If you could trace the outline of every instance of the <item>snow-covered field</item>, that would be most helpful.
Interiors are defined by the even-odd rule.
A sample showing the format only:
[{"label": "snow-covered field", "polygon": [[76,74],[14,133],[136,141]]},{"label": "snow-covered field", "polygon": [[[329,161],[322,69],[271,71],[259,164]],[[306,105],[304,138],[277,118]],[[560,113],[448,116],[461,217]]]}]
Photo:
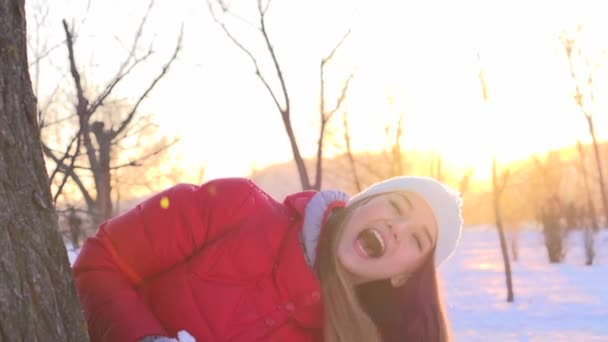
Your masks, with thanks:
[{"label": "snow-covered field", "polygon": [[[539,230],[529,229],[519,233],[519,260],[512,263],[515,303],[507,303],[504,272],[497,231],[491,226],[466,227],[459,247],[451,259],[442,265],[440,270],[446,303],[455,341],[548,341],[553,342],[608,341],[608,231],[604,230],[596,235],[596,259],[593,266],[585,266],[582,235],[578,233],[571,233],[566,244],[568,250],[565,262],[561,264],[548,264],[542,235]],[[77,255],[68,249],[71,262]]]},{"label": "snow-covered field", "polygon": [[464,233],[458,250],[440,269],[448,312],[455,341],[608,341],[608,233],[605,229],[596,235],[596,260],[593,266],[585,266],[582,234],[570,233],[567,242],[568,253],[564,264],[548,264],[541,231],[530,229],[519,233],[519,260],[512,263],[515,303],[507,303],[504,271],[497,232],[494,227],[469,227]]}]

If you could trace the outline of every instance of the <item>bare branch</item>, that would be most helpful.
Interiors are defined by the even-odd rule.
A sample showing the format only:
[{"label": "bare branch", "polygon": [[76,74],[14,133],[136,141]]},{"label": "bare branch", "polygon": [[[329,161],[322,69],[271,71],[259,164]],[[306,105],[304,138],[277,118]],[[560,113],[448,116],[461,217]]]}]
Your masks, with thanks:
[{"label": "bare branch", "polygon": [[43,52],[39,54],[36,54],[35,57],[28,65],[30,67],[37,64],[38,63],[43,59],[45,58],[55,50],[61,46],[65,43],[65,40],[57,43]]},{"label": "bare branch", "polygon": [[76,109],[80,124],[80,132],[83,134],[85,146],[87,150],[91,167],[95,168],[97,164],[97,160],[92,148],[92,144],[88,135],[88,122],[90,115],[88,108],[88,100],[84,95],[84,94],[81,82],[80,74],[77,69],[74,55],[72,34],[68,28],[67,22],[63,19],[62,23],[63,23],[69,55],[70,68],[72,76],[73,77],[77,93],[77,104]]},{"label": "bare branch", "polygon": [[72,76],[73,77],[77,93],[77,102],[76,111],[79,118],[80,132],[83,138],[83,143],[86,149],[90,165],[93,169],[97,169],[98,165],[98,161],[95,154],[95,150],[91,141],[89,133],[89,124],[88,122],[91,115],[88,109],[89,100],[85,96],[82,88],[80,74],[77,69],[74,55],[72,34],[68,28],[67,22],[63,19],[62,21],[64,28],[69,56],[70,68]]},{"label": "bare branch", "polygon": [[[254,64],[256,70],[256,74],[262,82],[269,93],[281,115],[282,120],[288,137],[303,189],[311,189],[311,185],[308,176],[306,166],[300,153],[291,122],[290,117],[290,101],[283,73],[281,69],[273,46],[270,41],[268,33],[266,29],[265,16],[269,4],[264,5],[261,0],[258,0],[257,4],[260,17],[260,30],[267,49],[270,55],[275,72],[280,84],[282,97],[285,105],[281,105],[278,98],[279,91],[274,91],[262,73],[259,66],[258,61],[251,51],[244,47],[227,28],[224,22],[218,19],[211,3],[212,0],[207,0],[210,11],[214,19],[234,44],[247,54]],[[223,4],[221,0],[216,0],[225,14],[228,10],[227,7]]]},{"label": "bare branch", "polygon": [[473,175],[474,171],[474,169],[470,169],[465,172],[465,173],[461,179],[459,185],[459,191],[462,197],[464,195],[468,189],[468,187],[470,183],[471,176]]},{"label": "bare branch", "polygon": [[157,76],[137,101],[127,116],[122,122],[118,129],[112,133],[112,138],[114,138],[123,131],[132,120],[139,106],[142,102],[154,88],[161,79],[165,76],[173,62],[175,61],[182,47],[183,31],[183,26],[182,26],[176,47],[171,57],[167,63],[163,67],[160,74]]},{"label": "bare branch", "polygon": [[[41,103],[43,102],[41,101],[38,102],[38,110],[41,118],[43,117],[42,113],[47,113],[49,110],[49,108],[52,104],[53,99],[60,89],[59,85],[58,84],[48,96],[46,99],[45,103]],[[41,121],[40,130],[44,127]]]},{"label": "bare branch", "polygon": [[91,171],[91,168],[87,166],[74,165],[72,168],[75,170],[84,170]]},{"label": "bare branch", "polygon": [[36,47],[34,48],[32,43],[33,39],[27,39],[28,45],[31,46],[34,51],[33,56],[34,58],[29,61],[28,67],[37,66],[36,75],[36,85],[40,84],[38,81],[39,71],[38,67],[41,60],[47,57],[48,55],[59,47],[63,45],[64,41],[59,42],[48,48],[46,42],[45,42],[43,47],[40,46],[40,39],[42,35],[41,30],[42,26],[46,21],[48,17],[49,13],[49,5],[44,6],[40,4],[37,6],[35,6],[35,10],[33,15],[35,23],[35,37]]},{"label": "bare branch", "polygon": [[70,155],[70,151],[72,147],[73,144],[78,140],[76,152],[74,154],[74,158],[72,158],[72,164],[74,159],[76,155],[77,156],[80,145],[80,132],[78,132],[72,139],[68,145],[62,157],[58,160],[56,168],[54,169],[49,178],[50,182],[52,183],[54,179],[55,176],[59,170],[61,165],[62,167],[65,163],[65,161]]},{"label": "bare branch", "polygon": [[479,50],[476,55],[477,60],[479,68],[478,77],[480,81],[482,96],[483,101],[486,102],[488,101],[488,89],[485,76],[485,71],[481,63],[481,56]]},{"label": "bare branch", "polygon": [[[336,112],[337,112],[346,96],[349,85],[353,76],[352,73],[344,83],[341,94],[336,103],[335,108],[328,112],[325,107],[325,69],[326,63],[332,59],[336,51],[342,44],[350,32],[350,29],[341,40],[334,48],[327,57],[322,59],[320,65],[320,124],[319,137],[317,145],[316,170],[315,182],[312,189],[321,189],[322,173],[323,153],[325,132],[327,123]],[[258,3],[261,4],[261,0]]]},{"label": "bare branch", "polygon": [[[89,193],[87,189],[83,184],[78,176],[74,171],[74,168],[69,168],[62,164],[62,172],[68,173],[77,186],[81,192],[88,206],[93,207],[95,202]],[[59,160],[47,146],[43,144],[42,148],[46,156],[50,158],[58,164],[59,164]]]},{"label": "bare branch", "polygon": [[149,15],[154,5],[154,0],[150,0],[146,11],[141,20],[137,30],[131,46],[131,50],[128,57],[124,62],[116,75],[120,74],[128,64],[131,57],[135,56],[136,50],[139,45],[139,42]]},{"label": "bare branch", "polygon": [[137,121],[128,126],[123,132],[123,133],[116,137],[112,143],[113,146],[120,144],[124,140],[129,137],[138,136],[138,134],[143,133],[147,129],[153,127],[158,127],[158,125],[153,123],[141,123],[148,118],[143,118],[139,117]]},{"label": "bare branch", "polygon": [[77,95],[78,104],[77,107],[77,113],[86,113],[88,104],[88,100],[85,98],[82,86],[81,81],[80,73],[78,72],[75,60],[73,48],[73,35],[69,29],[66,20],[62,20],[64,30],[66,35],[66,39],[69,56],[70,68],[71,74],[75,84]]},{"label": "bare branch", "polygon": [[282,70],[281,70],[274,48],[271,43],[269,37],[268,33],[266,29],[265,16],[266,11],[268,8],[263,8],[261,1],[263,0],[258,0],[258,8],[260,15],[260,22],[262,35],[272,59],[275,70],[281,86],[283,96],[285,103],[285,107],[282,112],[284,116],[289,115],[290,111],[290,102],[288,93]]},{"label": "bare branch", "polygon": [[360,192],[362,189],[361,184],[357,170],[351,146],[351,139],[349,131],[348,121],[348,117],[347,113],[344,113],[343,117],[344,137],[344,141],[345,139],[348,160],[352,170],[355,184],[357,192]]},{"label": "bare branch", "polygon": [[137,66],[144,61],[154,53],[150,50],[147,54],[134,60],[132,64],[125,70],[123,70],[118,74],[108,83],[104,89],[97,97],[90,106],[88,110],[90,114],[94,113],[98,108],[98,107],[102,106],[117,84],[125,77]]},{"label": "bare branch", "polygon": [[351,73],[345,82],[335,106],[332,110],[328,112],[326,116],[326,120],[329,120],[340,108],[346,97],[349,87],[350,83],[354,76],[355,75]]},{"label": "bare branch", "polygon": [[[207,0],[208,6],[214,20],[220,27],[232,42],[241,50],[247,55],[254,65],[256,75],[260,80],[269,93],[272,98],[275,105],[282,114],[286,109],[283,108],[274,92],[266,79],[263,75],[260,68],[259,63],[251,51],[246,48],[228,29],[225,23],[218,18],[213,8],[212,1],[214,0]],[[230,13],[227,8],[225,8],[221,1],[218,1],[224,13]],[[259,27],[258,30],[262,30]]]},{"label": "bare branch", "polygon": [[580,108],[587,120],[592,117],[592,113],[589,112],[584,104],[583,98],[584,96],[580,87],[576,73],[574,65],[572,52],[575,45],[575,40],[572,38],[562,37],[562,43],[565,49],[568,61],[570,75],[574,82],[575,86],[575,92],[574,99],[576,103]]},{"label": "bare branch", "polygon": [[329,62],[333,57],[338,49],[339,49],[350,34],[351,33],[351,29],[349,29],[343,36],[339,42],[333,49],[330,53],[329,55],[322,59],[322,66]]},{"label": "bare branch", "polygon": [[[57,119],[54,121],[47,122],[45,121],[41,126],[42,128],[46,128],[51,127],[55,125],[60,125],[64,124],[76,116],[75,114],[69,114],[68,116],[61,118]],[[41,110],[41,112],[45,112],[43,111]]]},{"label": "bare branch", "polygon": [[[76,141],[76,146],[75,151],[70,160],[70,164],[66,166],[68,170],[69,169],[73,170],[74,164],[77,157],[79,153],[81,144],[81,136],[80,131],[76,133],[75,137]],[[55,203],[62,192],[68,178],[68,173],[64,173],[64,176],[57,190],[57,191],[53,197],[53,203]],[[66,150],[66,157],[71,147],[71,143]],[[63,160],[60,162],[63,163]]]},{"label": "bare branch", "polygon": [[262,16],[265,16],[267,11],[268,10],[271,3],[271,0],[267,0],[265,5],[262,5],[262,0],[258,0],[259,2],[260,12]]},{"label": "bare branch", "polygon": [[[104,100],[110,95],[115,86],[137,66],[141,62],[147,59],[154,52],[150,48],[145,55],[139,58],[134,58],[140,40],[149,15],[154,5],[154,1],[150,1],[146,11],[142,18],[135,34],[131,48],[127,57],[121,65],[115,75],[110,82],[93,102],[89,110],[93,114],[98,107],[102,105]],[[132,58],[135,60],[131,63]]]},{"label": "bare branch", "polygon": [[127,167],[134,167],[141,166],[141,163],[146,160],[161,153],[176,144],[180,139],[174,139],[173,141],[160,147],[149,153],[136,159],[130,161],[126,163],[110,167],[111,170],[115,170]]},{"label": "bare branch", "polygon": [[253,29],[257,31],[261,29],[253,23],[249,21],[243,17],[234,12],[229,10],[227,6],[226,6],[222,2],[221,6],[222,6],[223,13],[228,15],[243,23]]}]

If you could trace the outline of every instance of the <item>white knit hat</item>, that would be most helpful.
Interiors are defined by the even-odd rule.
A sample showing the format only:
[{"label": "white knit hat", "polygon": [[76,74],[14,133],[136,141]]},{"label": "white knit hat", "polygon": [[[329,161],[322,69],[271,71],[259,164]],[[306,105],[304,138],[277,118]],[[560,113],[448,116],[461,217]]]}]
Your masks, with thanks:
[{"label": "white knit hat", "polygon": [[463,221],[461,214],[461,208],[462,200],[459,193],[434,179],[429,177],[407,176],[402,176],[389,179],[376,183],[359,193],[350,198],[347,203],[347,207],[359,201],[372,196],[384,193],[398,191],[408,191],[416,193],[424,199],[429,205],[434,213],[438,228],[438,235],[435,253],[435,263],[437,267],[444,261],[448,259],[455,249],[457,245],[461,235]]}]

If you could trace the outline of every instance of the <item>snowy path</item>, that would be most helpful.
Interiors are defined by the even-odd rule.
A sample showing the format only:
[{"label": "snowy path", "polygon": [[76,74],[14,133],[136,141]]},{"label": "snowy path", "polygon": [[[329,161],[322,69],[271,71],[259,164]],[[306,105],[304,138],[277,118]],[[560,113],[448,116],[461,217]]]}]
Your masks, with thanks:
[{"label": "snowy path", "polygon": [[548,264],[541,234],[537,231],[527,231],[520,234],[519,243],[519,260],[512,263],[514,281],[515,303],[506,303],[506,287],[497,233],[494,229],[482,227],[465,230],[460,247],[453,257],[441,269],[446,302],[455,341],[608,341],[608,235],[605,231],[598,235],[596,243],[598,256],[595,265],[588,267],[584,265],[581,236],[573,233],[568,240],[569,249],[565,264]]}]

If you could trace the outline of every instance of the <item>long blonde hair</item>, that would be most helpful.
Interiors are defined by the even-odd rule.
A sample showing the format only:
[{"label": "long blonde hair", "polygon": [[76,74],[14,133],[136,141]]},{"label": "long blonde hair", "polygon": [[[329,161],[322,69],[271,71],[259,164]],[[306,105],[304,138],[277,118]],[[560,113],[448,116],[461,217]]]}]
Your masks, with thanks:
[{"label": "long blonde hair", "polygon": [[[447,320],[439,292],[433,258],[429,258],[423,267],[409,278],[404,288],[394,289],[387,280],[357,286],[350,281],[347,272],[342,266],[335,253],[345,224],[358,204],[345,208],[335,209],[328,221],[319,241],[317,262],[316,266],[322,289],[324,312],[324,342],[385,342],[398,340],[429,341],[445,342],[449,340]],[[383,309],[391,317],[387,319]]]}]

